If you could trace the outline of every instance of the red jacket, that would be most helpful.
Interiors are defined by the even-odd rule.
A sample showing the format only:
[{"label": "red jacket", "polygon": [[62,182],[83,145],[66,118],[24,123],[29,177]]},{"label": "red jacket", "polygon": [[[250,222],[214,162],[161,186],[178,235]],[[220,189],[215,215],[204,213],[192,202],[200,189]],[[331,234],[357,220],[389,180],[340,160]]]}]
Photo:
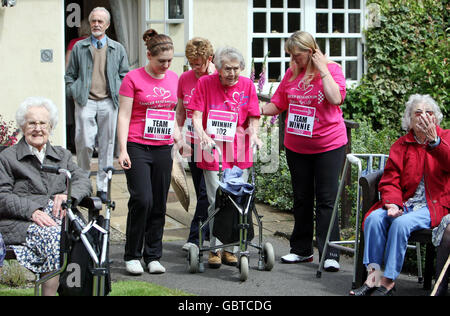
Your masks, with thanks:
[{"label": "red jacket", "polygon": [[450,130],[444,130],[437,126],[437,135],[441,138],[441,142],[437,147],[430,149],[428,145],[422,145],[417,143],[411,130],[408,134],[401,137],[393,144],[390,150],[389,158],[386,164],[383,175],[380,181],[378,189],[382,199],[374,205],[368,212],[365,218],[374,210],[384,207],[385,204],[397,204],[400,208],[403,203],[413,196],[422,178],[424,179],[427,203],[430,211],[431,223],[431,228],[439,225],[442,217],[448,214],[450,209]]}]

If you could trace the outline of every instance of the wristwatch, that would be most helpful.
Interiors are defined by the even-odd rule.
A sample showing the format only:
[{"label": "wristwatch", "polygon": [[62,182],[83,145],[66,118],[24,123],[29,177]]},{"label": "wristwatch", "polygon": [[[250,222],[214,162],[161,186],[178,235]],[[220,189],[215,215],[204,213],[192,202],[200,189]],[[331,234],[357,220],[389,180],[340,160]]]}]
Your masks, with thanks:
[{"label": "wristwatch", "polygon": [[429,145],[434,145],[439,141],[437,140],[439,139],[437,135],[434,140],[429,142]]}]

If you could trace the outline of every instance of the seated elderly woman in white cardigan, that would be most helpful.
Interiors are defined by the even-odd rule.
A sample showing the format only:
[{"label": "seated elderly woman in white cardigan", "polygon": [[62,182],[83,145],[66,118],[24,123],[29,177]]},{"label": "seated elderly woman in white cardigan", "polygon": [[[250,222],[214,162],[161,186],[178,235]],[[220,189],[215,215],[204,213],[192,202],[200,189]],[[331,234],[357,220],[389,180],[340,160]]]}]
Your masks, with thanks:
[{"label": "seated elderly woman in white cardigan", "polygon": [[[92,191],[91,183],[86,172],[81,169],[73,162],[71,152],[59,146],[52,146],[49,141],[49,136],[57,123],[58,115],[56,106],[50,100],[39,97],[32,97],[26,99],[19,107],[16,113],[16,121],[22,132],[23,136],[17,144],[7,148],[0,153],[0,231],[6,244],[12,245],[18,261],[22,265],[33,272],[43,275],[58,270],[60,265],[59,246],[62,219],[65,214],[61,204],[67,200],[66,183],[64,175],[51,174],[42,172],[40,168],[42,164],[52,165],[69,170],[72,175],[72,199],[80,201],[85,197],[90,195]],[[55,295],[59,284],[59,278],[55,277],[44,283],[42,290],[43,295]]]}]

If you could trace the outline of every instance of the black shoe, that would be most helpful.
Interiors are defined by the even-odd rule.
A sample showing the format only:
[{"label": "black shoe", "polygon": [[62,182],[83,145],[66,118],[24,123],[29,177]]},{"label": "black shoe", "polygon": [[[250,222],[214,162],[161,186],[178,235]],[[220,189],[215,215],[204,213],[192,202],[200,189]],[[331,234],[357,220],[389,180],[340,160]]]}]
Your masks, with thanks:
[{"label": "black shoe", "polygon": [[389,290],[385,287],[384,286],[380,286],[373,292],[372,296],[393,296],[393,292],[396,290],[395,286]]},{"label": "black shoe", "polygon": [[376,289],[377,291],[377,287],[369,287],[365,282],[360,288],[350,291],[349,295],[352,296],[370,296]]},{"label": "black shoe", "polygon": [[96,193],[97,197],[99,197],[101,199],[102,203],[104,203],[105,204],[107,200],[107,193],[103,191],[97,191],[97,195]]}]

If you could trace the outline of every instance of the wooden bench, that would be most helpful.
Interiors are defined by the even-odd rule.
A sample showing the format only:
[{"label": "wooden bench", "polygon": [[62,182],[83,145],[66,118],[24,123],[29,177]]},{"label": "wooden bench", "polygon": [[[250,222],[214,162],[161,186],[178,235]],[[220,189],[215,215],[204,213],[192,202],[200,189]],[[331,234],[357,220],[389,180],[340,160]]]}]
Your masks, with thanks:
[{"label": "wooden bench", "polygon": [[[425,264],[423,286],[425,290],[431,290],[432,279],[434,272],[434,259],[436,255],[436,251],[431,239],[432,229],[424,229],[413,232],[409,238],[409,242],[414,243],[418,242],[426,245]],[[370,208],[379,200],[378,189],[378,184],[384,171],[381,170],[376,172],[363,176],[358,180],[362,190],[362,207],[361,211],[363,219]],[[367,272],[363,263],[364,245],[364,235],[362,232],[362,223],[361,225],[361,234],[357,261],[356,280],[356,288],[359,288],[365,281],[367,277]]]}]

